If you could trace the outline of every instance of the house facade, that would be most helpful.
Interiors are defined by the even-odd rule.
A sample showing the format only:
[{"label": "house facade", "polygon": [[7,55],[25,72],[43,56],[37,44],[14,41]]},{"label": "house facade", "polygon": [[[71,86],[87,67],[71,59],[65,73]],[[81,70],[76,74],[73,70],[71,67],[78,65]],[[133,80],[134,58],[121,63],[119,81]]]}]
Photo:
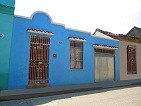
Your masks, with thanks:
[{"label": "house facade", "polygon": [[15,5],[14,7],[15,1],[13,0],[1,0],[0,3],[0,91],[2,88],[2,90],[4,89],[8,89],[8,83],[9,71],[9,67],[10,59],[9,61],[10,55],[11,42],[12,32],[13,23],[14,13],[14,9]]},{"label": "house facade", "polygon": [[[114,39],[110,37],[108,38],[102,33],[97,31],[93,36],[91,33],[67,28],[64,25],[52,22],[52,20],[48,14],[41,12],[36,12],[29,18],[19,16],[15,16],[14,19],[12,39],[11,47],[10,60],[10,67],[9,74],[8,89],[32,88],[40,87],[57,86],[61,85],[82,84],[99,82],[108,81],[115,81],[120,80],[119,53],[119,41]],[[102,37],[99,37],[99,34],[102,35]]]},{"label": "house facade", "polygon": [[[140,58],[141,50],[141,29],[137,27],[133,27],[127,34],[128,35],[121,36],[120,39],[119,47],[120,49],[120,57],[122,60],[120,60],[120,79],[123,80],[140,79],[141,79],[141,64],[140,66],[141,62],[141,56]],[[123,59],[125,61],[122,61]]]},{"label": "house facade", "polygon": [[140,66],[141,60],[141,56],[140,58],[141,50],[141,45],[140,43],[128,42],[124,41],[120,41],[120,59],[121,57],[120,64],[120,80],[126,80],[137,79],[141,79],[141,64]]}]

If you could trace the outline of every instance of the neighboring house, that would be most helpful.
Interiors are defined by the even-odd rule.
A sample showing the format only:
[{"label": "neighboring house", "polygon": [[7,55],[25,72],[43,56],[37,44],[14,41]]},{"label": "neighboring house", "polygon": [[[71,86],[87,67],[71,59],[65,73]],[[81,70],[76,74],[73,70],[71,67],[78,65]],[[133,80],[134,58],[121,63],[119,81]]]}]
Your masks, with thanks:
[{"label": "neighboring house", "polygon": [[139,79],[141,79],[141,55],[140,57],[141,51],[141,40],[140,38],[132,37],[125,35],[123,36],[125,37],[120,38],[120,61],[121,59],[120,64],[120,74],[121,72],[120,79],[123,80]]},{"label": "neighboring house", "polygon": [[[139,79],[141,79],[141,55],[140,57],[141,51],[141,29],[137,27],[133,27],[127,34],[128,35],[120,36],[120,57],[122,60],[120,62],[120,68],[121,76],[121,80]],[[125,60],[127,61],[124,61]]]},{"label": "neighboring house", "polygon": [[9,84],[8,89],[31,88],[39,87],[54,86],[62,85],[81,84],[91,83],[105,81],[113,81],[120,80],[119,63],[119,49],[118,51],[119,44],[118,40],[112,38],[106,39],[108,38],[101,38],[95,35],[97,32],[92,36],[90,32],[79,31],[71,29],[65,28],[64,25],[53,23],[49,15],[45,13],[41,12],[36,12],[29,18],[17,16],[14,17],[13,34],[12,39],[11,50],[10,63],[9,80]]},{"label": "neighboring house", "polygon": [[10,59],[9,61],[10,55],[11,42],[12,32],[13,20],[14,14],[13,16],[14,12],[14,8],[15,0],[0,0],[0,90],[7,89],[8,87],[8,83],[9,71],[9,67]]},{"label": "neighboring house", "polygon": [[131,36],[120,34],[111,34],[110,32],[106,32],[106,31],[104,32],[108,34],[107,35],[115,39],[119,40],[119,48],[120,58],[119,56],[120,60],[120,80],[128,80],[137,79],[141,79],[141,64],[140,66],[141,60],[141,56],[140,58],[141,50],[141,38],[139,36],[139,32],[137,37],[133,35],[137,35],[137,33],[135,34],[132,33],[135,32],[133,31],[138,32],[140,31],[135,31],[136,28],[134,27],[130,33],[134,34],[132,35],[134,36],[129,35]]}]

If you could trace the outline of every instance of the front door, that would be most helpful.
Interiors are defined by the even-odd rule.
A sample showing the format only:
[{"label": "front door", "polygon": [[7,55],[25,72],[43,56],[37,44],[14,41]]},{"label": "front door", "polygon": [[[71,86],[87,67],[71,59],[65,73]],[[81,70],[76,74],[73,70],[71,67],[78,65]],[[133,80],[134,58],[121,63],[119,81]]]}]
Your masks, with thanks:
[{"label": "front door", "polygon": [[30,58],[29,73],[29,86],[32,87],[36,86],[41,87],[43,87],[44,84],[44,86],[47,85],[48,81],[48,76],[49,60],[49,49],[50,39],[48,38],[33,36],[31,36],[30,47]]},{"label": "front door", "polygon": [[95,80],[94,78],[95,82],[111,81],[114,81],[115,79],[115,61],[114,57],[115,55],[115,51],[113,50],[100,49],[96,48],[95,51],[95,71],[94,69],[95,75]]},{"label": "front door", "polygon": [[96,54],[95,57],[95,82],[110,81],[114,81],[114,56],[112,55],[106,55],[100,54]]}]

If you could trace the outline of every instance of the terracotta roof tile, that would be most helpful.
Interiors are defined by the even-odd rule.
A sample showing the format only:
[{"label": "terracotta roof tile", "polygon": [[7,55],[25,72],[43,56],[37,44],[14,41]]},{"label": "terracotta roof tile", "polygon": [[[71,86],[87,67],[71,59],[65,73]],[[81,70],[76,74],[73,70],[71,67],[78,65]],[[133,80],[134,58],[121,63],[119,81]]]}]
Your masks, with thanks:
[{"label": "terracotta roof tile", "polygon": [[[116,34],[106,31],[102,30],[97,28],[95,32],[94,33],[97,31],[98,31],[108,36],[114,38],[112,39],[117,39],[117,40],[130,42],[141,43],[141,37],[132,36],[121,34]],[[93,33],[93,35],[94,35],[94,34]]]},{"label": "terracotta roof tile", "polygon": [[53,35],[53,32],[46,31],[42,30],[32,29],[27,29],[27,31],[32,32],[42,33],[47,34]]},{"label": "terracotta roof tile", "polygon": [[113,46],[104,45],[98,44],[92,44],[95,46],[99,46],[112,48],[117,48],[119,47]]},{"label": "terracotta roof tile", "polygon": [[71,40],[77,40],[82,41],[86,41],[86,39],[84,38],[72,37],[67,37]]}]

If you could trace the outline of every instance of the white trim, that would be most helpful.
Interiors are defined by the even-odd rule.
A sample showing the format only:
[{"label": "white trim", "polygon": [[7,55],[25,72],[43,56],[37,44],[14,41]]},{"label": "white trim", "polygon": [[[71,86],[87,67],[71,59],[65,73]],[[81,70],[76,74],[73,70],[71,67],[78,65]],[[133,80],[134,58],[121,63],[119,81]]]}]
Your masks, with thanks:
[{"label": "white trim", "polygon": [[107,49],[113,50],[117,50],[118,48],[111,47],[101,46],[97,45],[93,45],[94,48]]},{"label": "white trim", "polygon": [[60,25],[58,26],[63,26],[64,28],[65,24],[64,24],[53,22],[51,16],[47,13],[43,11],[36,11],[32,13],[30,17],[28,17],[20,15],[14,14],[15,17],[20,18],[31,20],[33,19],[34,15],[39,14],[37,13],[41,14],[39,13],[44,14],[49,18],[49,19],[51,23],[51,24]]},{"label": "white trim", "polygon": [[38,31],[34,30],[36,31],[30,30],[26,30],[30,33],[40,34],[52,36],[55,34],[48,32],[44,32]]},{"label": "white trim", "polygon": [[35,11],[35,13],[34,11],[30,17],[26,17],[21,15],[14,14],[15,17],[20,18],[31,20],[33,19],[34,15],[38,14],[39,13],[44,14],[48,17],[49,17],[51,24],[58,25],[63,27],[67,30],[70,30],[84,33],[89,34],[90,34],[92,33],[88,31],[78,30],[80,29],[75,29],[68,27],[66,27],[66,25],[61,23],[53,22],[53,21],[50,15],[47,13],[43,11]]},{"label": "white trim", "polygon": [[86,42],[86,40],[85,39],[77,38],[69,38],[70,41],[77,41],[82,42]]}]

